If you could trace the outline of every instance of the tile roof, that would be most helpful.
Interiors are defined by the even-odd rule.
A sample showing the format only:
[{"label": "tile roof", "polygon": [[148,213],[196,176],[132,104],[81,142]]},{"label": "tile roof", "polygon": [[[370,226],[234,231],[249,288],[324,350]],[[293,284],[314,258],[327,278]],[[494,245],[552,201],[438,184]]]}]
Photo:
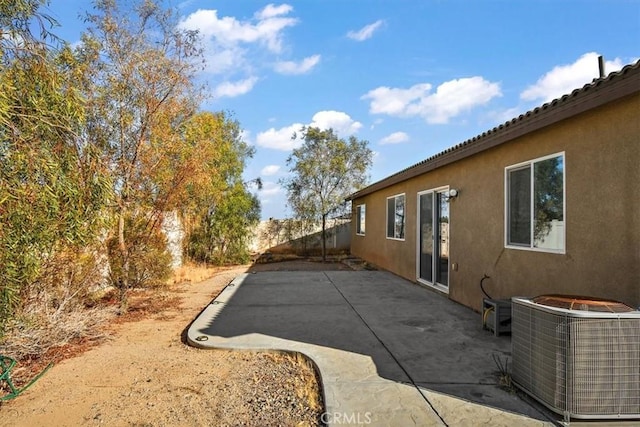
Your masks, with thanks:
[{"label": "tile roof", "polygon": [[366,195],[478,153],[512,140],[523,135],[629,95],[640,92],[640,60],[632,64],[627,65],[617,72],[612,72],[608,76],[596,79],[580,88],[574,90],[570,93],[546,103],[476,136],[436,154],[422,161],[372,184],[348,196],[345,200],[352,200]]}]

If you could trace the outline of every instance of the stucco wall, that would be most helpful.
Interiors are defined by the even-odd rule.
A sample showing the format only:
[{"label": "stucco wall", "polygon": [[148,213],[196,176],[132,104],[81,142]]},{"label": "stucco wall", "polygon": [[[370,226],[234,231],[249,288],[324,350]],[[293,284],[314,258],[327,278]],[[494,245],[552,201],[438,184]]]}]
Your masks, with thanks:
[{"label": "stucco wall", "polygon": [[[366,236],[359,236],[352,232],[351,253],[416,282],[416,248],[417,192],[444,186],[459,189],[460,195],[450,203],[450,263],[457,263],[458,269],[450,273],[449,297],[477,310],[481,309],[482,293],[478,284],[485,273],[492,278],[485,281],[485,288],[495,299],[553,293],[575,294],[616,299],[636,307],[640,306],[640,96],[634,95],[534,132],[512,141],[353,201],[353,206],[366,204]],[[505,212],[505,167],[559,152],[565,152],[566,219],[566,254],[547,253],[505,248],[504,242]],[[399,193],[406,194],[406,237],[404,241],[386,239],[386,198]]]}]

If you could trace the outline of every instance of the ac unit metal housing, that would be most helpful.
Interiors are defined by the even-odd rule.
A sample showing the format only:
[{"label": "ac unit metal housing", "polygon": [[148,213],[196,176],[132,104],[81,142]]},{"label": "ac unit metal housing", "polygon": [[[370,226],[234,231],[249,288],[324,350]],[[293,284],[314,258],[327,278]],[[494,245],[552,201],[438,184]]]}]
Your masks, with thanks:
[{"label": "ac unit metal housing", "polygon": [[537,303],[525,298],[512,298],[512,379],[517,386],[555,412],[564,416],[567,423],[571,418],[582,419],[640,419],[640,310],[621,313],[607,313],[551,307]]}]

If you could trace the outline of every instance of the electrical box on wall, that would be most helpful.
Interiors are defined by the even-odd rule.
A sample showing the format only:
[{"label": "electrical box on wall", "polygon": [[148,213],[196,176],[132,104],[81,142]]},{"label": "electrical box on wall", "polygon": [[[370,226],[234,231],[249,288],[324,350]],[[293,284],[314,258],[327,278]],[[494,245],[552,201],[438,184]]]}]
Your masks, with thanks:
[{"label": "electrical box on wall", "polygon": [[482,323],[483,329],[491,331],[497,336],[511,333],[511,300],[505,300],[487,299],[483,299],[482,316]]}]

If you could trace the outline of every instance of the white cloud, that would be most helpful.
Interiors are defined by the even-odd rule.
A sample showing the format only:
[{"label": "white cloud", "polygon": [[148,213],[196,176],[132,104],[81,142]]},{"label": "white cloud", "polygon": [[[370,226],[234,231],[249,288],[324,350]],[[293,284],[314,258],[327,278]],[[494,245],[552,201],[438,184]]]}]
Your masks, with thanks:
[{"label": "white cloud", "polygon": [[221,74],[245,68],[249,62],[246,60],[247,50],[237,46],[208,45],[206,49],[206,61],[204,65],[204,71],[213,74]]},{"label": "white cloud", "polygon": [[312,118],[312,123],[308,126],[315,127],[325,130],[331,128],[339,134],[344,135],[356,133],[362,126],[361,122],[354,121],[347,113],[330,110],[317,112]]},{"label": "white cloud", "polygon": [[376,129],[374,128],[384,122],[384,120],[380,118],[376,118],[370,126],[370,130]]},{"label": "white cloud", "polygon": [[519,106],[515,107],[494,111],[487,114],[487,118],[494,123],[499,123],[501,124],[511,120],[518,117],[522,113],[526,112],[526,108]]},{"label": "white cloud", "polygon": [[306,73],[313,69],[319,62],[321,57],[320,55],[314,55],[309,57],[308,57],[299,62],[289,61],[285,61],[276,63],[275,69],[278,73],[291,75],[302,74]]},{"label": "white cloud", "polygon": [[397,144],[405,142],[409,140],[409,135],[404,132],[395,132],[381,139],[380,142],[381,145],[390,144]]},{"label": "white cloud", "polygon": [[289,5],[285,4],[278,6],[274,6],[273,4],[269,4],[264,8],[260,11],[256,12],[255,17],[260,20],[271,18],[281,15],[285,15],[292,11],[293,7]]},{"label": "white cloud", "polygon": [[273,176],[277,174],[280,170],[282,168],[278,165],[269,165],[262,168],[260,175],[263,176]]},{"label": "white cloud", "polygon": [[180,2],[177,6],[178,9],[183,9],[191,5],[194,1],[195,0],[187,0]]},{"label": "white cloud", "polygon": [[[580,88],[589,83],[595,78],[599,77],[598,54],[594,52],[590,52],[583,55],[573,63],[564,65],[557,66],[539,78],[535,84],[530,86],[520,94],[520,98],[525,101],[538,101],[547,102],[566,94],[570,93],[574,90]],[[620,58],[616,58],[612,61],[605,61],[605,72],[608,73],[621,69],[624,65]]]},{"label": "white cloud", "polygon": [[241,129],[240,132],[240,139],[250,145],[253,145],[253,143],[251,139],[251,131],[245,129]]},{"label": "white cloud", "polygon": [[263,187],[261,191],[261,195],[264,196],[273,196],[282,193],[283,191],[282,187],[278,184],[274,182],[266,181],[264,182],[263,183]]},{"label": "white cloud", "polygon": [[398,116],[406,114],[405,111],[408,105],[415,101],[427,96],[432,87],[430,83],[415,85],[408,89],[404,89],[384,87],[380,87],[370,91],[361,98],[366,99],[371,99],[370,110],[371,114],[385,114],[393,116]]},{"label": "white cloud", "polygon": [[298,132],[305,125],[297,123],[277,130],[275,128],[271,128],[266,131],[258,133],[256,139],[257,145],[268,148],[285,151],[291,150],[300,146],[303,142],[299,139],[292,139],[292,136]]},{"label": "white cloud", "polygon": [[217,10],[210,10],[200,9],[180,21],[179,27],[184,29],[197,30],[207,39],[226,45],[231,45],[239,43],[258,43],[263,45],[273,52],[278,53],[282,48],[282,31],[286,28],[297,24],[298,20],[294,18],[282,17],[292,11],[291,7],[274,8],[269,5],[255,14],[257,22],[247,21],[241,21],[229,16],[219,18]]},{"label": "white cloud", "polygon": [[252,60],[252,54],[267,52],[273,54],[277,54],[283,51],[283,38],[284,30],[297,24],[299,19],[287,16],[294,8],[286,4],[275,6],[270,4],[254,14],[253,18],[242,20],[229,16],[220,17],[217,10],[209,9],[200,9],[180,20],[178,28],[188,30],[197,30],[202,38],[205,50],[206,70],[211,73],[218,74],[247,69]]},{"label": "white cloud", "polygon": [[370,100],[370,113],[375,114],[386,114],[391,116],[404,117],[420,116],[430,124],[445,124],[452,118],[472,109],[485,104],[495,97],[502,96],[499,83],[490,82],[479,76],[457,79],[443,83],[437,87],[435,93],[431,91],[432,85],[428,83],[417,84],[407,89],[383,87],[377,88],[368,92],[361,98]]},{"label": "white cloud", "polygon": [[292,136],[299,133],[303,127],[316,127],[323,130],[331,128],[339,135],[350,135],[357,132],[363,125],[359,122],[354,120],[347,114],[343,112],[330,110],[326,111],[318,111],[312,118],[312,122],[306,125],[300,123],[296,123],[279,129],[271,128],[263,132],[258,133],[256,139],[257,145],[268,148],[285,151],[289,151],[302,145],[302,141],[300,138],[293,140]]},{"label": "white cloud", "polygon": [[222,83],[215,88],[212,94],[217,97],[234,97],[245,94],[252,90],[255,84],[259,80],[255,77],[251,77],[246,79],[234,82],[227,81]]},{"label": "white cloud", "polygon": [[368,25],[357,31],[349,31],[346,36],[357,41],[364,41],[372,37],[375,31],[379,29],[384,23],[383,19]]}]

